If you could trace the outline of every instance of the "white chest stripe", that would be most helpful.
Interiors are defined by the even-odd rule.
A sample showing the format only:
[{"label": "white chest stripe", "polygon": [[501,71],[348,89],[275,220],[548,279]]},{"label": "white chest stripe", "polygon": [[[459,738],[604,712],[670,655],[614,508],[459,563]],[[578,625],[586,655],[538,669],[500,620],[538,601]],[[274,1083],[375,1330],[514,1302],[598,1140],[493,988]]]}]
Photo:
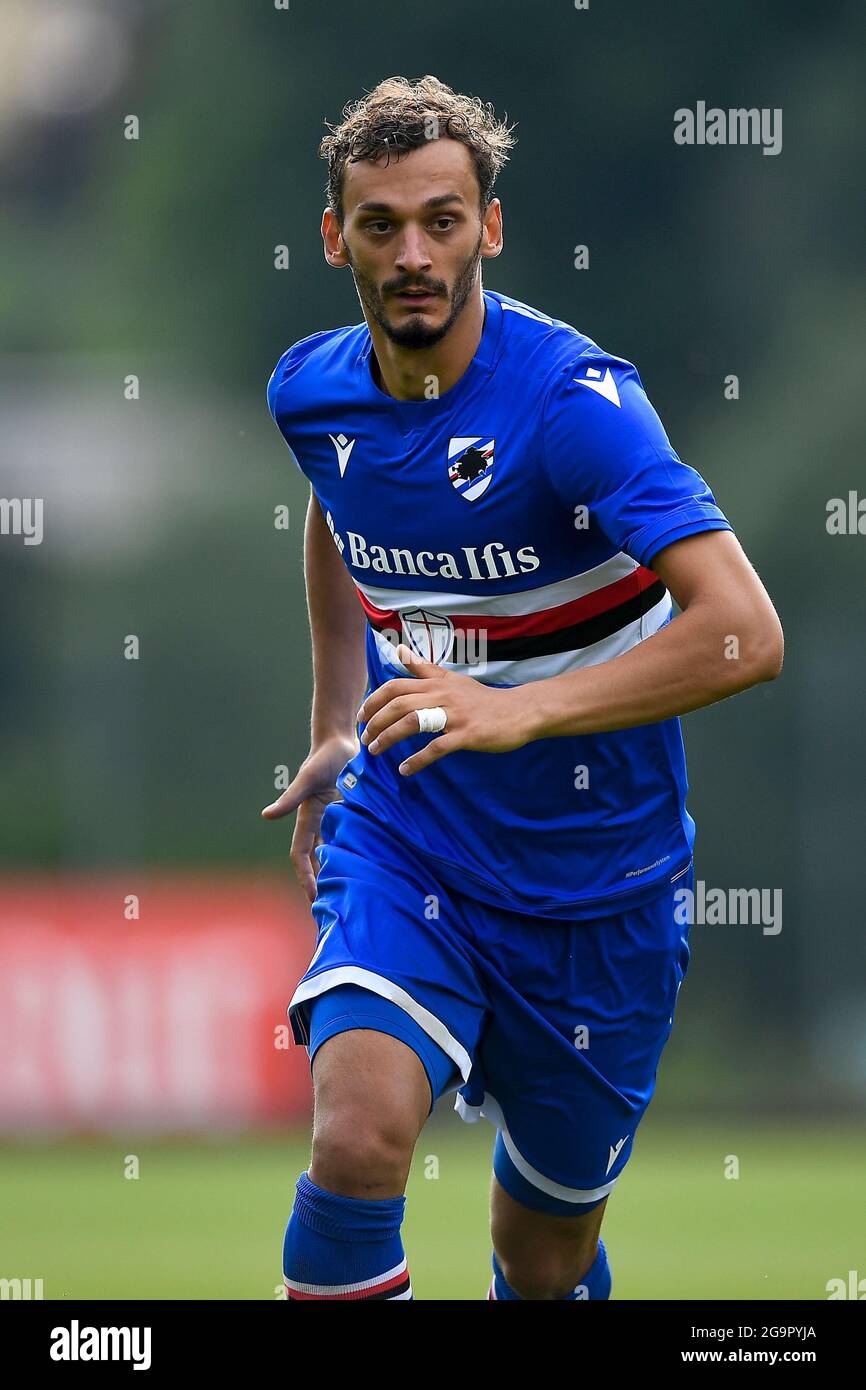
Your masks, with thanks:
[{"label": "white chest stripe", "polygon": [[479,591],[471,594],[415,590],[376,586],[354,580],[357,586],[371,604],[382,610],[420,608],[451,615],[483,613],[488,616],[522,616],[570,602],[626,577],[639,567],[636,561],[621,551],[600,565],[582,573],[554,583],[501,595],[485,595]]},{"label": "white chest stripe", "polygon": [[[541,680],[570,671],[597,665],[624,654],[658,630],[668,618],[672,607],[670,595],[666,592],[662,599],[641,618],[634,620],[608,637],[586,647],[539,657],[476,662],[470,665],[445,661],[438,663],[444,669],[471,676],[490,684],[514,686]],[[373,629],[373,634],[380,660],[401,675],[411,674],[395,656],[395,648],[380,631]]]}]

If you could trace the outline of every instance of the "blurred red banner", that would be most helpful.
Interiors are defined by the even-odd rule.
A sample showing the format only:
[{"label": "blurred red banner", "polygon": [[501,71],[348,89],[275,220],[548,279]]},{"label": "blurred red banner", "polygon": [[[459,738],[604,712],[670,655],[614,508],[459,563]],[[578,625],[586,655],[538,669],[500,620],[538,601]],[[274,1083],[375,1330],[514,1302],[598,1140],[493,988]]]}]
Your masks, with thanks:
[{"label": "blurred red banner", "polygon": [[284,1011],[314,949],[315,926],[307,905],[280,880],[258,877],[137,877],[133,872],[120,878],[0,879],[0,1131],[66,1130],[97,1131],[127,1127],[180,1130],[243,1128],[290,1119],[309,1111],[311,1092],[307,1051],[293,1042]]}]

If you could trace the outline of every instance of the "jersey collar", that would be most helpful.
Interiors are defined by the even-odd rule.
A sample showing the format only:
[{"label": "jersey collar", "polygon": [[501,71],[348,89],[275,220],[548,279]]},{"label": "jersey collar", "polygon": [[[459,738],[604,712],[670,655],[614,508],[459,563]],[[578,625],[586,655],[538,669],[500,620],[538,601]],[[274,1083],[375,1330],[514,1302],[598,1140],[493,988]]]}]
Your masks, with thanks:
[{"label": "jersey collar", "polygon": [[439,397],[418,401],[400,401],[382,391],[373,378],[370,366],[372,343],[369,331],[365,332],[363,345],[356,361],[360,379],[366,397],[391,411],[401,420],[414,422],[438,416],[464,397],[479,381],[492,372],[497,358],[503,316],[500,301],[488,291],[482,291],[486,310],[485,322],[477,350],[472,360],[458,381]]}]

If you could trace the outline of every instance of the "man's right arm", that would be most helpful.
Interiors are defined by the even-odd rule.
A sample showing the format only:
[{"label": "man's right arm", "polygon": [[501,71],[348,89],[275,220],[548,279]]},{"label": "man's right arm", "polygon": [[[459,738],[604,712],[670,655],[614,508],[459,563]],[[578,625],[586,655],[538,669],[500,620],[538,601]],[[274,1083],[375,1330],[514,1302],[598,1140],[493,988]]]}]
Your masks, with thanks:
[{"label": "man's right arm", "polygon": [[366,690],[365,636],[366,619],[353,582],[337,550],[318,501],[312,488],[305,521],[304,557],[307,603],[311,635],[314,686],[312,707],[310,751],[293,781],[277,800],[262,811],[263,818],[277,819],[298,810],[291,848],[291,860],[310,903],[315,899],[318,864],[315,858],[321,819],[328,804],[337,798],[336,780],[343,767],[359,750],[356,714]]},{"label": "man's right arm", "polygon": [[305,526],[304,553],[307,603],[311,635],[314,686],[311,727],[311,748],[315,748],[334,736],[355,740],[357,735],[356,713],[362,701],[366,687],[365,635],[366,619],[353,582],[339,554],[315,494],[311,488]]}]

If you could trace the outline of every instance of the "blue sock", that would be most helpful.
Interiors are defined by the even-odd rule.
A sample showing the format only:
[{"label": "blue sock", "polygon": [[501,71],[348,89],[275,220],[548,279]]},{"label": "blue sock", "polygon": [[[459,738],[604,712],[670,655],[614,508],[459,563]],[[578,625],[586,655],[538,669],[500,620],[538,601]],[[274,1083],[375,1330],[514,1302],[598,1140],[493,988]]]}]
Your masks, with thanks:
[{"label": "blue sock", "polygon": [[[599,1238],[596,1259],[575,1289],[565,1296],[566,1300],[580,1301],[587,1300],[609,1300],[612,1286],[612,1278],[603,1241]],[[488,1292],[488,1299],[503,1300],[520,1300],[520,1295],[515,1292],[506,1281],[494,1251],[492,1258],[494,1276]]]},{"label": "blue sock", "polygon": [[311,1182],[306,1171],[298,1178],[294,1208],[286,1229],[283,1250],[283,1273],[288,1301],[308,1299],[350,1301],[412,1300],[411,1284],[400,1232],[406,1196],[380,1200],[347,1197],[331,1193]]}]

